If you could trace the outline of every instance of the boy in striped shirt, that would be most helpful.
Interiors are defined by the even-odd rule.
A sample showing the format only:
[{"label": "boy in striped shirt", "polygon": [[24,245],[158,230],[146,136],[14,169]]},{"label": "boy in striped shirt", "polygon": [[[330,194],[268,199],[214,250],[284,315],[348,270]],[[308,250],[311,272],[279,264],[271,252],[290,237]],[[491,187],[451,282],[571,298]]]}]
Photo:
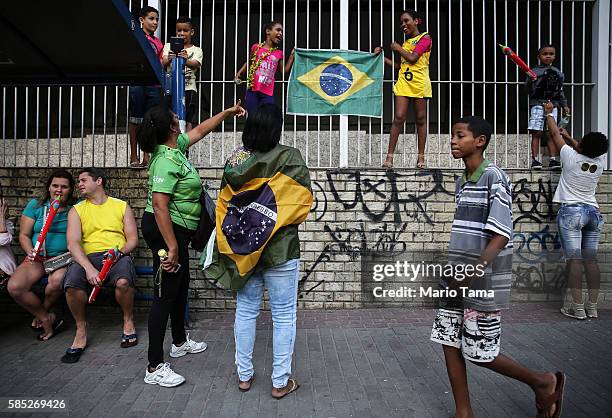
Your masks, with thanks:
[{"label": "boy in striped shirt", "polygon": [[453,157],[463,159],[465,166],[465,174],[457,180],[455,193],[457,205],[452,227],[448,253],[450,264],[454,266],[455,277],[448,279],[443,278],[440,285],[447,297],[440,300],[440,308],[434,321],[431,340],[442,344],[449,378],[456,406],[455,417],[474,417],[469,397],[465,359],[479,365],[528,384],[535,394],[538,417],[558,417],[560,413],[565,377],[563,373],[537,373],[500,354],[501,318],[500,309],[507,308],[512,278],[512,242],[513,234],[511,185],[507,174],[482,156],[490,140],[492,129],[490,124],[480,117],[470,116],[455,121],[452,129],[451,150]]}]

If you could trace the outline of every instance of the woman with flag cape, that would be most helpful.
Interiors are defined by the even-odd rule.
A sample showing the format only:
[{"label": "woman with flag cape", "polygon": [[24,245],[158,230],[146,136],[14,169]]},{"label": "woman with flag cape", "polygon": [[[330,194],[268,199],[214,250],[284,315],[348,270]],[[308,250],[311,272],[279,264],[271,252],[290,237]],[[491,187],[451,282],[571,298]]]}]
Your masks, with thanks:
[{"label": "woman with flag cape", "polygon": [[203,267],[206,275],[225,288],[237,291],[236,314],[234,327],[236,347],[235,361],[239,379],[239,390],[248,391],[253,383],[254,371],[252,360],[256,329],[256,322],[265,286],[268,291],[273,323],[273,347],[272,396],[280,399],[300,387],[296,380],[291,378],[291,364],[295,340],[300,251],[298,227],[307,217],[313,202],[309,171],[298,149],[279,144],[282,128],[282,113],[276,105],[265,104],[248,116],[242,138],[244,146],[236,150],[226,163],[216,207],[216,228],[203,259]]}]

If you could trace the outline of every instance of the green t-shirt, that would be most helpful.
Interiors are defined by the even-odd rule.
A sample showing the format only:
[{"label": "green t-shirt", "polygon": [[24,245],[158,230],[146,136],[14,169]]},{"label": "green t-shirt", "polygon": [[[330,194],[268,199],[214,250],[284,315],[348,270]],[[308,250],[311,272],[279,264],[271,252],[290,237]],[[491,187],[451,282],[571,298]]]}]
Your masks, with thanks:
[{"label": "green t-shirt", "polygon": [[189,140],[187,134],[180,134],[177,139],[177,148],[173,148],[163,145],[158,145],[151,158],[148,169],[148,200],[145,212],[154,213],[152,205],[152,192],[157,192],[172,195],[168,206],[172,222],[187,229],[196,230],[198,225],[201,209],[201,205],[199,201],[202,188],[199,175],[197,171],[186,157],[185,152],[188,146]]}]

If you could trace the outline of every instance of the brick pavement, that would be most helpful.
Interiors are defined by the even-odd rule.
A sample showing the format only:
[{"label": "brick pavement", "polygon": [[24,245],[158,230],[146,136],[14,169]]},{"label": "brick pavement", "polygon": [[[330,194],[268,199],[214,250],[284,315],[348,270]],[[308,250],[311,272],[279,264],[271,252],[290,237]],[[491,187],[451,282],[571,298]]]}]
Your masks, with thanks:
[{"label": "brick pavement", "polygon": [[[428,341],[434,311],[425,309],[373,309],[332,311],[300,311],[294,361],[294,374],[302,386],[297,392],[280,401],[271,398],[271,324],[269,312],[260,316],[254,357],[257,379],[251,391],[246,393],[238,392],[233,359],[232,312],[200,313],[190,332],[193,338],[206,340],[210,346],[206,352],[172,360],[173,367],[188,379],[184,385],[171,389],[147,385],[142,381],[146,360],[146,317],[138,318],[140,345],[129,349],[119,348],[120,315],[98,317],[91,323],[89,346],[78,364],[64,365],[58,360],[73,338],[73,326],[44,344],[36,341],[25,320],[1,330],[0,397],[50,397],[67,400],[71,416],[172,416],[239,417],[450,417],[454,408],[440,347]],[[531,368],[566,371],[568,378],[564,410],[564,417],[612,417],[612,309],[601,309],[599,319],[580,322],[562,317],[551,305],[516,305],[503,316],[502,351]],[[468,368],[470,389],[476,414],[480,417],[530,417],[535,415],[533,397],[526,386],[470,364]]]}]

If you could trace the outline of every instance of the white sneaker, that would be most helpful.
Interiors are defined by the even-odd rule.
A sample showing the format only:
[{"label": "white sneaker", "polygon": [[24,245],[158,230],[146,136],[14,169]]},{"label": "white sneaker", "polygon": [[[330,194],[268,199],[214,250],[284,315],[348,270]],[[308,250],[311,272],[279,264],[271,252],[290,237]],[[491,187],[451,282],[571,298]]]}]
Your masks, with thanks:
[{"label": "white sneaker", "polygon": [[598,316],[597,307],[597,303],[593,303],[589,301],[588,300],[585,304],[585,308],[587,317],[592,318],[597,318]]},{"label": "white sneaker", "polygon": [[146,368],[146,372],[144,380],[145,383],[154,385],[157,384],[163,387],[174,387],[179,385],[185,382],[185,378],[172,370],[169,363],[160,363],[154,372],[149,372],[148,367]]},{"label": "white sneaker", "polygon": [[568,307],[564,307],[560,309],[561,313],[565,315],[576,319],[583,320],[587,318],[587,316],[584,308],[584,304],[579,304],[573,302],[572,301]]},{"label": "white sneaker", "polygon": [[207,344],[204,342],[197,342],[189,339],[189,334],[187,334],[186,341],[179,348],[172,343],[171,349],[169,355],[174,358],[181,357],[187,354],[193,354],[202,352],[207,349]]}]

